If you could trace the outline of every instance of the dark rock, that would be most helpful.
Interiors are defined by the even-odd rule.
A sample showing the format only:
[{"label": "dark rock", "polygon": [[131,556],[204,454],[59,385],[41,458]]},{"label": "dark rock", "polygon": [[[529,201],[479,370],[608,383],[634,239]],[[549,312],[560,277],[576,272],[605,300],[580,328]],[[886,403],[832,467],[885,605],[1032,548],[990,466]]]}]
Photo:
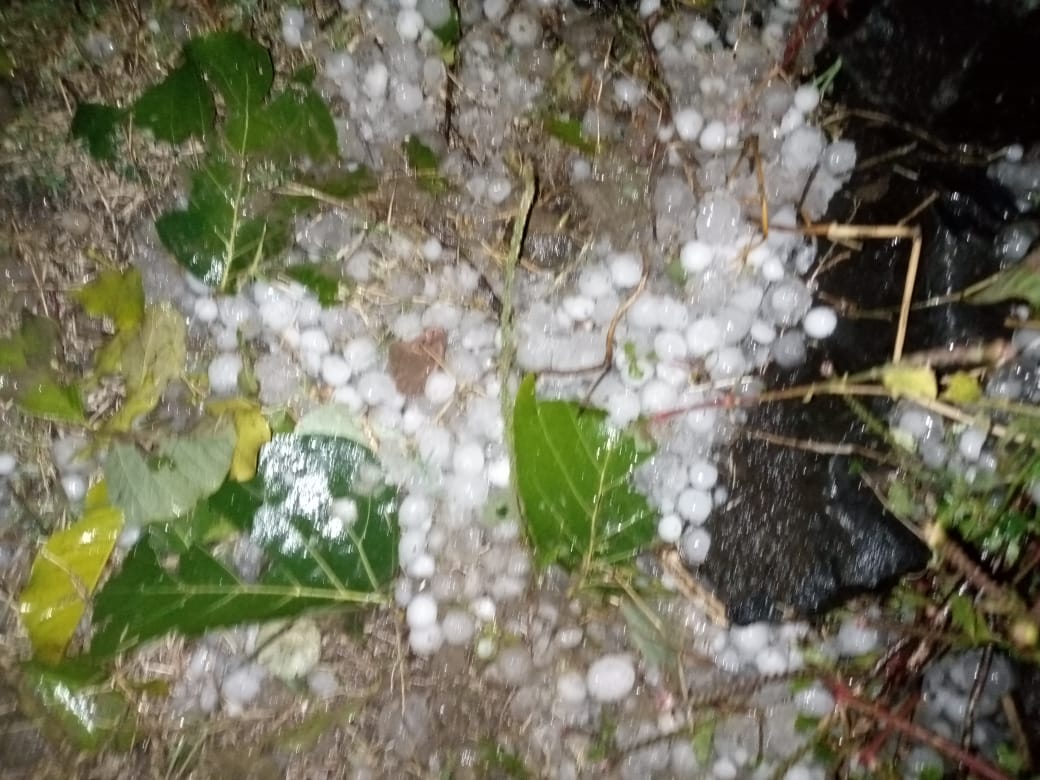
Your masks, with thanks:
[{"label": "dark rock", "polygon": [[755,485],[753,490],[736,489],[728,505],[716,511],[708,521],[713,543],[707,560],[697,573],[726,605],[730,621],[741,623],[820,614],[853,595],[882,588],[904,574],[922,569],[929,559],[928,548],[910,531],[888,513],[855,473],[856,466],[850,457],[822,455],[802,449],[765,443],[754,434],[762,432],[790,438],[824,440],[863,440],[863,431],[841,399],[818,398],[809,403],[792,402],[764,405],[751,412],[742,436],[731,451],[732,482],[737,485]]}]

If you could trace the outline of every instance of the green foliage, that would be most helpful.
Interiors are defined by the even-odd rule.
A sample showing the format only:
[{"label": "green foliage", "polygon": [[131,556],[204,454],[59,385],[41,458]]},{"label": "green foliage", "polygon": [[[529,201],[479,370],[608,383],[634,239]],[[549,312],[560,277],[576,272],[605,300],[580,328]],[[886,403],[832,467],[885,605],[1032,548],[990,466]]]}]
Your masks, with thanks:
[{"label": "green foliage", "polygon": [[117,158],[119,135],[127,116],[126,112],[119,108],[97,104],[85,103],[78,107],[71,126],[72,137],[85,142],[89,153],[96,159],[113,163]]},{"label": "green foliage", "polygon": [[434,151],[426,145],[416,136],[410,135],[403,144],[403,149],[409,167],[415,176],[421,188],[432,194],[438,194],[448,189],[448,182],[439,172],[440,161]]},{"label": "green foliage", "polygon": [[1040,250],[1033,250],[1019,264],[1001,271],[974,285],[967,292],[965,300],[974,304],[988,304],[1018,300],[1026,301],[1034,310],[1040,308]]},{"label": "green foliage", "polygon": [[545,120],[544,125],[546,132],[563,143],[589,156],[596,155],[596,143],[584,136],[581,120],[561,117],[550,117]]},{"label": "green foliage", "polygon": [[[257,477],[249,483],[228,482],[171,522],[153,525],[131,551],[124,565],[99,592],[94,605],[95,631],[90,653],[99,658],[108,657],[171,631],[194,635],[219,626],[294,616],[307,609],[380,604],[385,598],[384,588],[397,570],[397,491],[384,483],[373,455],[357,442],[335,436],[280,434],[262,449]],[[250,534],[266,555],[267,565],[257,582],[246,582],[207,548],[213,540],[226,537],[233,529]],[[335,499],[352,499],[358,513],[354,523],[343,523],[330,509]]]},{"label": "green foliage", "polygon": [[556,563],[585,575],[604,565],[628,561],[653,539],[657,518],[645,498],[630,486],[633,470],[651,454],[649,449],[640,445],[632,435],[609,426],[605,413],[570,402],[536,400],[534,376],[527,376],[518,390],[513,415],[513,440],[518,492],[528,533],[540,564]]},{"label": "green foliage", "polygon": [[169,73],[164,80],[145,91],[132,106],[131,115],[136,126],[151,131],[156,139],[178,145],[192,137],[204,137],[214,123],[216,108],[213,98],[201,74],[190,62],[186,62]]},{"label": "green foliage", "polygon": [[285,271],[285,275],[304,286],[315,295],[322,306],[326,307],[345,302],[350,296],[352,289],[351,284],[332,268],[326,265],[311,263],[303,263],[289,266]]},{"label": "green foliage", "polygon": [[145,308],[143,285],[140,272],[136,269],[129,269],[124,272],[113,270],[102,271],[93,281],[85,285],[72,295],[88,314],[97,317],[108,317],[112,319],[118,331],[131,330],[139,326],[144,318]]},{"label": "green foliage", "polygon": [[86,416],[79,390],[75,384],[66,382],[57,368],[59,345],[58,324],[49,318],[23,311],[19,331],[0,340],[0,371],[5,375],[0,383],[0,400],[12,400],[25,413],[46,419],[82,425],[86,423]]}]

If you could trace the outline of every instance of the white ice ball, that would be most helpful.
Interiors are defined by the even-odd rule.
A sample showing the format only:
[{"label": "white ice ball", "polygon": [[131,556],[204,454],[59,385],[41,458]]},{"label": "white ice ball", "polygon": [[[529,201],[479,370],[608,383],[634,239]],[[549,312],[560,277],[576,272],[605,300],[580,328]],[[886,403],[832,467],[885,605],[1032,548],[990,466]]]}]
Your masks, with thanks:
[{"label": "white ice ball", "polygon": [[718,469],[714,464],[705,459],[698,458],[692,462],[689,468],[689,475],[690,485],[694,488],[698,490],[708,491],[715,487],[718,479]]},{"label": "white ice ball", "polygon": [[678,514],[693,525],[702,525],[707,519],[713,508],[713,500],[709,491],[692,488],[687,488],[678,495],[676,502],[676,510]]},{"label": "white ice ball", "polygon": [[698,110],[692,107],[687,107],[679,110],[674,115],[675,130],[680,139],[687,142],[696,141],[704,127],[704,118]]},{"label": "white ice ball", "polygon": [[11,476],[17,470],[17,460],[14,454],[10,452],[0,452],[0,478],[6,478]]},{"label": "white ice ball", "polygon": [[208,368],[209,383],[211,392],[220,395],[231,395],[238,389],[238,377],[243,367],[242,357],[236,352],[221,353],[211,361]]},{"label": "white ice ball", "polygon": [[340,387],[347,384],[352,374],[351,369],[347,362],[341,355],[335,354],[327,354],[322,359],[320,372],[323,381],[328,385],[332,387]]},{"label": "white ice ball", "polygon": [[642,264],[640,258],[634,253],[625,252],[617,254],[611,257],[608,262],[609,270],[614,286],[621,290],[630,289],[638,284],[642,275]]},{"label": "white ice ball", "polygon": [[804,114],[806,114],[816,109],[820,101],[820,94],[818,89],[813,83],[809,83],[800,86],[795,92],[794,97],[794,105],[796,109]]},{"label": "white ice ball", "polygon": [[690,325],[685,333],[689,354],[693,357],[703,357],[719,347],[723,339],[723,333],[719,324],[712,317],[701,317]]},{"label": "white ice ball", "polygon": [[542,36],[542,28],[540,22],[530,14],[519,11],[511,16],[507,26],[508,35],[513,43],[520,48],[533,48],[541,42]]},{"label": "white ice ball", "polygon": [[586,684],[589,695],[594,699],[601,702],[612,702],[619,701],[628,696],[635,684],[636,672],[630,656],[619,654],[608,654],[596,660],[589,668],[586,675]]},{"label": "white ice ball", "polygon": [[809,310],[803,320],[802,327],[808,337],[816,339],[823,339],[829,337],[837,327],[837,315],[833,308],[826,306],[817,306]]},{"label": "white ice ball", "polygon": [[362,87],[366,95],[373,99],[382,98],[386,96],[389,80],[389,71],[386,65],[381,62],[377,62],[370,66],[365,73]]},{"label": "white ice ball", "polygon": [[428,593],[419,593],[414,596],[406,609],[406,622],[412,630],[424,628],[436,624],[438,607],[436,600]]},{"label": "white ice ball", "polygon": [[415,654],[421,656],[430,656],[440,649],[445,639],[439,624],[434,624],[411,630],[408,637],[409,645]]},{"label": "white ice ball", "polygon": [[399,35],[403,41],[409,42],[413,42],[418,39],[425,27],[425,21],[421,13],[417,10],[413,8],[405,8],[398,12],[396,23],[396,28]]},{"label": "white ice ball", "polygon": [[431,373],[425,382],[424,394],[427,400],[436,407],[447,402],[453,397],[456,390],[456,382],[453,376],[445,372],[437,370]]},{"label": "white ice ball", "polygon": [[706,125],[701,132],[699,138],[699,144],[704,151],[711,152],[719,152],[725,148],[727,132],[725,124],[718,120],[713,120]]},{"label": "white ice ball", "polygon": [[691,527],[684,532],[680,541],[680,547],[684,560],[691,565],[699,565],[705,561],[710,550],[711,538],[709,532],[701,527]]},{"label": "white ice ball", "polygon": [[677,514],[668,514],[661,517],[657,526],[657,533],[659,537],[663,542],[671,544],[678,542],[681,537],[683,529],[683,521]]},{"label": "white ice ball", "polygon": [[680,263],[686,272],[692,274],[700,274],[710,267],[714,258],[714,249],[706,243],[699,241],[687,241],[680,250]]}]

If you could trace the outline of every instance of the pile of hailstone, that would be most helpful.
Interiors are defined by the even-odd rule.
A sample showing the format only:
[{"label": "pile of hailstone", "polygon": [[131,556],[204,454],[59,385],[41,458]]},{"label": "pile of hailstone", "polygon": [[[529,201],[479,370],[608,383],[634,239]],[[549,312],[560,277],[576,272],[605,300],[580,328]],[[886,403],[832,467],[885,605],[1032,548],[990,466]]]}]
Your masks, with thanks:
[{"label": "pile of hailstone", "polygon": [[[661,118],[653,131],[666,159],[646,181],[650,221],[635,239],[605,233],[589,240],[567,276],[521,272],[515,287],[517,372],[545,372],[543,395],[582,399],[591,380],[550,374],[595,366],[604,354],[606,329],[624,301],[643,286],[617,328],[614,364],[591,398],[617,427],[673,409],[707,403],[722,393],[753,391],[755,375],[769,362],[797,366],[814,340],[827,338],[837,325],[835,311],[816,304],[804,277],[816,261],[816,244],[795,231],[797,209],[817,219],[855,166],[855,150],[849,141],[830,139],[813,123],[821,96],[815,86],[768,78],[799,3],[785,0],[767,6],[761,31],[734,19],[718,30],[694,12],[659,13],[655,0],[643,0],[639,13],[652,22],[652,42],[673,103],[670,123]],[[532,595],[532,561],[517,517],[495,515],[510,485],[510,459],[504,442],[499,361],[504,339],[481,284],[501,285],[487,248],[463,252],[418,229],[369,230],[359,214],[331,211],[299,224],[289,262],[337,257],[359,293],[352,304],[325,308],[303,286],[258,279],[224,298],[174,274],[156,242],[143,242],[137,260],[151,295],[175,299],[212,352],[207,374],[213,395],[234,395],[245,364],[240,344],[248,343],[262,403],[305,411],[321,403],[338,403],[365,422],[389,478],[403,490],[397,603],[404,608],[411,651],[427,657],[446,645],[471,645],[501,679],[530,680],[531,657],[520,663],[493,639],[512,603]],[[443,93],[448,77],[433,30],[449,18],[446,0],[342,1],[344,12],[358,16],[363,32],[345,49],[332,49],[303,9],[284,8],[282,33],[287,46],[307,48],[321,63],[319,83],[337,120],[344,157],[380,170],[409,134],[434,135],[444,115]],[[542,22],[546,10],[559,5],[579,26],[600,24],[560,0],[462,2],[463,37],[458,47],[455,130],[471,153],[447,151],[441,169],[462,187],[458,213],[477,225],[517,206],[520,188],[506,165],[518,119],[533,115],[547,99],[554,53]],[[660,513],[659,537],[696,567],[712,546],[704,521],[731,495],[720,465],[732,423],[724,413],[705,405],[658,428],[658,452],[634,477]],[[607,703],[630,700],[639,685],[639,666],[617,637],[585,647],[581,622],[562,621],[549,633],[542,662],[557,675],[546,704],[584,723]],[[632,75],[603,71],[603,50],[572,50],[575,80],[605,80],[601,99],[581,117],[583,133],[615,151],[635,148],[636,119],[652,109],[650,88]],[[778,673],[798,668],[804,627],[759,625],[726,631],[701,621],[703,649],[723,669]],[[417,394],[402,391],[389,369],[388,347],[441,330],[446,336],[444,355]],[[562,148],[571,187],[612,186],[597,160]],[[679,743],[629,768],[631,777],[671,762],[677,774],[695,773],[693,756]],[[746,776],[747,748],[717,755],[714,777]],[[766,192],[742,153],[751,137],[756,138]],[[823,777],[806,763],[798,763],[786,777]],[[769,233],[757,221],[763,193],[768,203]],[[819,695],[805,706],[821,710]]]}]

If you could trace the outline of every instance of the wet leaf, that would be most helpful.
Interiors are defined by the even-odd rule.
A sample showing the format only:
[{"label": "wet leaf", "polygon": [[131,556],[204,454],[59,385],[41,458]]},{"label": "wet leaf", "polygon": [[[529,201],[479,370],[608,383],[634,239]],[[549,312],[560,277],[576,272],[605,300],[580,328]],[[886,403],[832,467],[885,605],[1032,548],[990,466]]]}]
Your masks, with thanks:
[{"label": "wet leaf", "polygon": [[110,317],[120,331],[132,329],[140,325],[144,317],[145,307],[143,285],[140,271],[131,267],[125,271],[113,270],[102,271],[94,280],[75,292],[74,296],[89,314],[96,317]]},{"label": "wet leaf", "polygon": [[113,550],[123,525],[123,514],[110,504],[104,483],[100,483],[90,490],[86,498],[82,517],[67,529],[52,534],[37,554],[32,566],[28,583],[20,594],[19,613],[33,646],[36,657],[45,663],[54,664],[61,660]]},{"label": "wet leaf", "polygon": [[95,370],[100,375],[119,375],[125,379],[126,397],[122,406],[106,423],[107,431],[128,432],[137,420],[154,409],[167,385],[183,372],[186,353],[186,328],[183,316],[167,303],[145,307],[139,328],[119,331],[97,354]]},{"label": "wet leaf", "polygon": [[955,594],[949,599],[950,614],[954,626],[963,631],[970,643],[974,646],[987,643],[993,640],[993,636],[984,615],[976,606],[970,597],[960,594]]},{"label": "wet leaf", "polygon": [[973,304],[990,304],[1015,300],[1024,300],[1034,309],[1040,308],[1040,249],[1031,251],[1018,265],[1001,271],[973,286],[974,291],[965,296],[966,301]]},{"label": "wet leaf", "polygon": [[58,324],[52,319],[25,311],[22,315],[18,332],[0,340],[0,370],[14,372],[25,369],[49,369],[50,361],[54,357],[60,335]]},{"label": "wet leaf", "polygon": [[344,404],[331,403],[313,409],[301,418],[294,429],[296,433],[300,435],[311,434],[340,437],[350,439],[359,442],[363,442],[365,437],[359,416]]},{"label": "wet leaf", "polygon": [[301,263],[286,268],[284,273],[291,279],[298,282],[316,295],[320,304],[325,307],[344,302],[349,298],[351,291],[351,285],[326,265],[313,263]]},{"label": "wet leaf", "polygon": [[894,400],[902,397],[935,400],[938,394],[938,387],[935,373],[930,367],[896,363],[887,365],[882,368],[881,375],[882,384],[889,392]]},{"label": "wet leaf", "polygon": [[214,493],[222,484],[230,466],[235,442],[232,432],[226,428],[215,433],[191,438],[173,438],[164,442],[153,456],[145,457],[134,445],[114,444],[104,463],[104,473],[112,503],[122,509],[127,523],[134,526],[178,517],[192,510],[198,500]]},{"label": "wet leaf", "polygon": [[349,200],[364,194],[374,192],[378,187],[378,180],[375,174],[368,168],[364,166],[357,166],[351,170],[345,171],[338,171],[332,174],[305,180],[304,184],[315,191],[339,200]]},{"label": "wet leaf", "polygon": [[229,475],[231,479],[240,482],[250,481],[256,474],[258,455],[263,445],[270,440],[272,433],[269,423],[262,413],[258,403],[245,399],[232,399],[212,402],[208,406],[209,412],[219,415],[230,415],[235,428],[236,440]]},{"label": "wet leaf", "polygon": [[[122,569],[98,593],[94,611],[96,631],[90,652],[97,657],[109,656],[171,631],[197,635],[217,626],[295,616],[310,608],[356,607],[385,601],[385,587],[395,574],[398,537],[396,491],[383,483],[373,456],[358,443],[336,437],[287,435],[276,436],[262,451],[259,476],[251,483],[227,483],[195,510],[223,516],[248,529],[267,554],[269,565],[257,582],[245,582],[182,530],[194,524],[191,515],[176,524],[156,525],[135,545]],[[330,509],[333,499],[352,498],[358,510],[353,524],[338,521]]]},{"label": "wet leaf", "polygon": [[283,250],[289,243],[289,214],[272,213],[248,218],[245,213],[255,211],[251,206],[251,193],[243,162],[233,163],[215,158],[203,165],[193,176],[190,198],[187,209],[167,212],[156,221],[156,228],[161,241],[183,267],[207,285],[224,290],[261,261]]},{"label": "wet leaf", "polygon": [[[640,605],[630,598],[623,598],[620,604],[620,610],[624,618],[630,640],[640,652],[648,667],[662,670],[674,669],[678,659],[676,650],[666,635]],[[654,619],[660,620],[660,615],[654,614]]]},{"label": "wet leaf", "polygon": [[58,667],[49,667],[35,663],[25,664],[20,675],[20,700],[24,709],[38,721],[43,731],[56,741],[70,740],[82,750],[129,749],[134,737],[135,726],[129,704],[123,695],[115,689],[102,669],[79,662],[67,662]]},{"label": "wet leaf", "polygon": [[291,86],[263,106],[249,107],[228,117],[226,132],[231,147],[241,154],[257,154],[277,161],[286,162],[305,157],[314,162],[321,162],[335,158],[338,154],[338,138],[331,115],[324,101],[314,90]]},{"label": "wet leaf", "polygon": [[55,421],[79,424],[85,424],[87,420],[79,389],[74,385],[63,383],[54,373],[47,371],[26,373],[19,377],[16,395],[16,402],[22,410],[34,416]]},{"label": "wet leaf", "polygon": [[450,9],[449,19],[440,25],[432,29],[433,33],[446,49],[452,50],[461,39],[461,26],[458,11],[453,5]]},{"label": "wet leaf", "polygon": [[164,80],[144,92],[132,106],[132,115],[136,127],[150,130],[157,140],[178,144],[192,137],[203,137],[214,124],[215,106],[212,95],[202,76],[193,64],[187,62],[170,72]]},{"label": "wet leaf", "polygon": [[84,141],[88,151],[95,159],[110,162],[116,160],[119,136],[127,115],[126,111],[115,107],[89,103],[79,104],[73,118],[70,131],[73,138]]},{"label": "wet leaf", "polygon": [[534,376],[527,376],[518,391],[512,420],[518,491],[528,531],[540,564],[558,563],[571,570],[587,572],[594,564],[608,564],[628,560],[654,538],[656,518],[645,497],[631,489],[631,472],[651,454],[629,434],[609,426],[604,412],[569,402],[536,400]]},{"label": "wet leaf", "polygon": [[420,187],[428,192],[435,194],[442,192],[448,188],[448,182],[438,173],[439,167],[439,159],[433,150],[425,144],[415,135],[409,135],[403,146],[407,162],[417,180]]},{"label": "wet leaf", "polygon": [[185,45],[185,56],[205,77],[209,83],[223,98],[228,113],[238,112],[245,106],[261,104],[270,92],[274,76],[272,60],[269,51],[256,42],[237,32],[218,32],[199,38],[194,38]]},{"label": "wet leaf", "polygon": [[545,128],[549,135],[587,155],[592,156],[596,151],[596,143],[583,135],[581,120],[562,117],[551,117],[545,120]]},{"label": "wet leaf", "polygon": [[983,394],[977,376],[968,372],[956,372],[943,378],[942,382],[945,387],[940,397],[943,400],[957,404],[969,404],[980,400]]},{"label": "wet leaf", "polygon": [[694,728],[692,736],[692,742],[695,756],[700,766],[705,766],[710,762],[717,723],[716,717],[712,714],[708,714],[700,719]]}]

